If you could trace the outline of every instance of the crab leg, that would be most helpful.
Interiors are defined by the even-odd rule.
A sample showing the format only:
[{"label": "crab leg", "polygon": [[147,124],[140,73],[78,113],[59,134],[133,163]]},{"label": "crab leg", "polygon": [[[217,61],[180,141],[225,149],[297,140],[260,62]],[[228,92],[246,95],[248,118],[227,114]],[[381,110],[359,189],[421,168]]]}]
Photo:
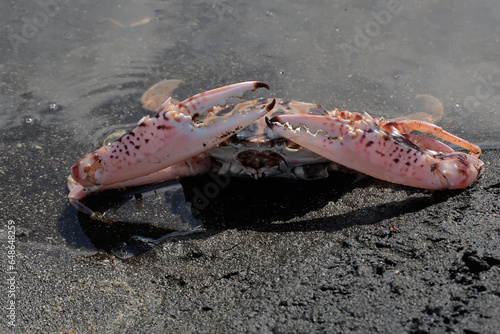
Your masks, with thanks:
[{"label": "crab leg", "polygon": [[[266,120],[269,126],[275,131],[302,146],[318,154],[335,162],[379,179],[410,186],[429,189],[459,189],[464,188],[476,181],[484,167],[484,163],[476,157],[463,153],[455,152],[449,147],[433,139],[423,139],[419,146],[413,135],[402,135],[396,130],[391,133],[378,125],[378,120],[366,115],[354,113],[333,111],[335,115],[331,117],[294,115],[281,115]],[[405,131],[414,129],[418,123],[418,130],[434,134],[445,139],[452,139],[453,143],[466,147],[476,154],[481,151],[478,147],[448,133],[433,124],[425,122],[411,123],[407,128],[403,125],[409,121],[401,121],[394,125]],[[432,149],[442,149],[439,153]]]},{"label": "crab leg", "polygon": [[447,141],[456,145],[464,148],[470,151],[472,155],[479,158],[481,155],[481,151],[480,147],[471,143],[448,132],[444,130],[440,127],[434,124],[424,121],[411,120],[391,121],[382,120],[377,123],[382,128],[388,131],[392,132],[392,128],[394,128],[401,133],[409,133],[413,131],[419,131],[425,133],[430,134],[436,137]]},{"label": "crab leg", "polygon": [[[231,136],[234,132],[249,125],[272,109],[273,103],[260,109],[255,108],[241,112],[235,109],[222,115],[205,115],[206,120],[199,116],[195,121],[191,116],[179,112],[178,107],[167,100],[154,117],[147,116],[140,120],[135,128],[110,145],[102,148],[81,158],[71,169],[71,174],[74,180],[83,187],[96,190],[100,187],[105,187],[128,180],[146,176],[200,154]],[[196,95],[188,102],[184,110],[191,110],[195,104],[200,113],[210,107],[221,104],[228,98],[234,95],[242,95],[245,91],[262,87],[269,88],[266,84],[258,82],[247,82],[227,86]]]}]

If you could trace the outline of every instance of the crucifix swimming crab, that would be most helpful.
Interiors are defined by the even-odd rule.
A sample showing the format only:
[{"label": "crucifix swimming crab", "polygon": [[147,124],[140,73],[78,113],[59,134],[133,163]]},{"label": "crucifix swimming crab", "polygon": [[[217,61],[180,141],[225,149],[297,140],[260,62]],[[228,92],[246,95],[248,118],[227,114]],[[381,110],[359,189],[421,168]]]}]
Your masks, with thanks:
[{"label": "crucifix swimming crab", "polygon": [[[466,188],[477,180],[484,168],[479,147],[444,130],[435,124],[420,120],[387,120],[360,113],[336,110],[328,111],[316,104],[280,99],[261,99],[226,105],[226,101],[231,97],[242,97],[246,91],[270,87],[265,83],[254,81],[234,84],[200,93],[178,103],[168,98],[153,117],[143,117],[134,128],[112,143],[84,156],[73,165],[68,182],[70,201],[79,201],[89,194],[106,190],[154,183],[172,179],[199,175],[210,172],[234,176],[250,176],[254,178],[279,177],[302,179],[316,179],[326,177],[341,165],[382,180],[413,187],[429,189],[457,189]],[[410,134],[414,131],[429,134],[468,150],[469,154],[456,151],[447,145],[431,137]]]}]

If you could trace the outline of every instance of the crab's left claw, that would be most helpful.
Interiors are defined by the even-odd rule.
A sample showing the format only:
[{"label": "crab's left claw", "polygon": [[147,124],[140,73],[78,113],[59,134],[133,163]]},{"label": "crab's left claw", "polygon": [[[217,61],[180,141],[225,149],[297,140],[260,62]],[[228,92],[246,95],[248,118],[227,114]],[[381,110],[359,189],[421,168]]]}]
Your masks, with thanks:
[{"label": "crab's left claw", "polygon": [[[433,189],[458,189],[465,188],[477,180],[484,168],[484,163],[475,156],[459,152],[455,152],[448,146],[431,138],[423,139],[419,142],[417,138],[426,138],[407,134],[401,134],[394,126],[392,132],[386,130],[378,123],[384,121],[375,119],[368,115],[354,113],[334,111],[335,115],[331,117],[307,115],[280,115],[266,120],[269,126],[281,135],[306,148],[332,161],[376,178],[396,183],[420,188]],[[478,147],[448,133],[433,124],[424,122],[417,122],[420,126],[419,131],[431,133],[443,137],[460,139],[452,142],[474,150],[473,154],[481,154]],[[394,123],[395,127],[405,129],[403,125]],[[400,121],[404,123],[409,121]]]}]

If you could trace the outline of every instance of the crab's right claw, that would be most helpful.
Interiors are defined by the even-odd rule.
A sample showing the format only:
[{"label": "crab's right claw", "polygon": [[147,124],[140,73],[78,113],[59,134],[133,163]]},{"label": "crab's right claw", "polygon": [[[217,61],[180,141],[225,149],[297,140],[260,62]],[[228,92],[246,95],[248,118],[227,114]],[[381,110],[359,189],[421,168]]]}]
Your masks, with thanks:
[{"label": "crab's right claw", "polygon": [[99,191],[101,186],[109,189],[111,185],[143,177],[196,156],[225,140],[236,132],[252,123],[270,111],[275,103],[241,111],[234,109],[214,114],[206,110],[214,106],[224,104],[227,99],[232,96],[242,96],[247,90],[254,90],[261,87],[270,88],[267,84],[259,82],[244,82],[208,91],[194,96],[182,102],[179,106],[172,104],[167,100],[154,117],[147,116],[140,120],[135,128],[111,144],[81,158],[72,168],[71,173],[74,180],[89,191]]}]

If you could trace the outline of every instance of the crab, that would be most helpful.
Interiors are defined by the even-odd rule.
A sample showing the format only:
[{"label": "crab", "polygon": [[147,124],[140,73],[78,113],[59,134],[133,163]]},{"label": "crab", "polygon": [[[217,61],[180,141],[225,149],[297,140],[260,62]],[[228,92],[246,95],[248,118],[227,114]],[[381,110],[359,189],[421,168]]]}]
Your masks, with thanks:
[{"label": "crab", "polygon": [[[262,88],[270,89],[267,84],[255,80],[230,85],[200,93],[180,102],[167,98],[153,117],[143,117],[132,130],[127,132],[114,142],[84,156],[73,165],[68,180],[69,198],[74,205],[89,194],[107,190],[148,184],[212,172],[234,176],[248,176],[258,179],[269,177],[282,177],[308,180],[328,177],[331,172],[343,166],[382,180],[412,187],[437,190],[466,188],[476,181],[484,169],[484,164],[479,158],[482,152],[479,147],[444,130],[433,123],[421,120],[401,119],[389,120],[373,117],[368,114],[337,110],[327,111],[319,105],[290,100],[265,98],[226,105],[226,101],[232,97],[242,97],[245,92]],[[470,153],[459,152],[434,138],[412,134],[413,130],[427,134],[467,149]],[[166,97],[158,94],[156,102],[163,101]]]}]

